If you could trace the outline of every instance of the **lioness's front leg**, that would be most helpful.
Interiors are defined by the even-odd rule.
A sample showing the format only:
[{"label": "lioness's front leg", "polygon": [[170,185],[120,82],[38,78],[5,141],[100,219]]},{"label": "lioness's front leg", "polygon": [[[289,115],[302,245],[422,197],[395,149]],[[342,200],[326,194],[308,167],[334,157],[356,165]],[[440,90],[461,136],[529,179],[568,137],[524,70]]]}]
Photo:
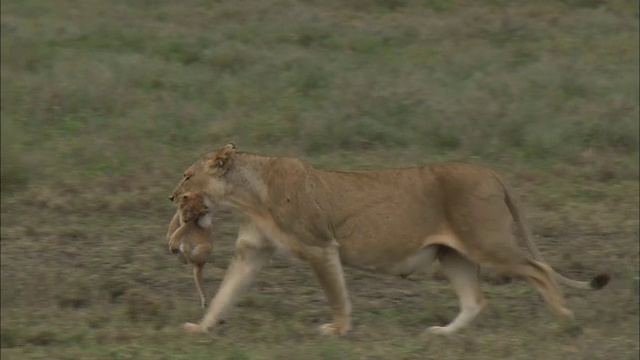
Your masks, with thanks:
[{"label": "lioness's front leg", "polygon": [[314,251],[308,259],[313,271],[325,293],[332,309],[334,319],[332,323],[321,325],[320,330],[323,335],[328,335],[335,334],[342,335],[348,332],[351,328],[351,321],[350,317],[351,309],[351,303],[349,298],[339,254],[337,244],[333,244],[323,249],[318,249],[317,253]]},{"label": "lioness's front leg", "polygon": [[208,332],[225,314],[239,299],[240,296],[244,291],[253,281],[257,273],[267,262],[273,253],[274,249],[265,238],[251,223],[241,228],[236,245],[236,250],[235,255],[228,269],[224,279],[218,291],[211,302],[207,311],[204,317],[199,324],[185,323],[183,327],[187,332]]}]

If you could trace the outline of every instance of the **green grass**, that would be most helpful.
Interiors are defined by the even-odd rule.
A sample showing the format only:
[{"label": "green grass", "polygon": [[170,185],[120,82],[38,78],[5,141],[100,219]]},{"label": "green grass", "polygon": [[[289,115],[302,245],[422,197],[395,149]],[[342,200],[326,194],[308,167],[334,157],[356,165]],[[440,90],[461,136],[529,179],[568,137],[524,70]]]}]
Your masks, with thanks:
[{"label": "green grass", "polygon": [[[300,359],[593,359],[638,357],[639,111],[638,3],[630,0],[580,0],[521,2],[456,0],[250,1],[237,2],[167,1],[48,1],[2,0],[0,55],[1,215],[1,354],[4,359]],[[485,289],[491,304],[470,329],[449,339],[422,336],[423,328],[451,320],[458,306],[449,285],[437,276],[422,276],[410,281],[347,270],[353,296],[355,332],[341,339],[319,338],[314,329],[330,315],[322,293],[304,265],[277,258],[234,311],[227,324],[210,337],[185,337],[178,324],[200,318],[199,300],[188,268],[166,253],[164,235],[173,210],[166,198],[186,167],[202,153],[234,139],[242,150],[300,157],[322,168],[363,169],[416,165],[439,160],[462,160],[491,166],[505,175],[526,203],[536,239],[551,264],[562,272],[581,279],[603,270],[615,276],[610,287],[600,292],[567,291],[568,304],[578,315],[574,324],[556,319],[533,290],[520,282],[508,282],[487,270]],[[214,294],[232,253],[239,215],[221,211],[216,222],[216,248],[204,276],[209,297]]]}]

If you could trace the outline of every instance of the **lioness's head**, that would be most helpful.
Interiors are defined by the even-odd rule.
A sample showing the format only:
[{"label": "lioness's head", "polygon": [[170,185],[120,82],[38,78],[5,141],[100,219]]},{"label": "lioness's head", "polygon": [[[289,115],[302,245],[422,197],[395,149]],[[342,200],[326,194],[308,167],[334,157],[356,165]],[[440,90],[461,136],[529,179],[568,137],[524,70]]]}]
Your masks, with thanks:
[{"label": "lioness's head", "polygon": [[181,195],[177,201],[179,206],[181,217],[183,222],[188,222],[199,218],[209,213],[209,208],[205,203],[203,194],[194,192],[188,192]]},{"label": "lioness's head", "polygon": [[182,180],[178,184],[169,198],[172,201],[176,201],[183,194],[190,192],[199,192],[206,196],[219,197],[223,196],[226,191],[227,184],[224,177],[233,163],[233,158],[236,152],[236,146],[232,141],[220,149],[207,153],[194,163],[184,172]]}]

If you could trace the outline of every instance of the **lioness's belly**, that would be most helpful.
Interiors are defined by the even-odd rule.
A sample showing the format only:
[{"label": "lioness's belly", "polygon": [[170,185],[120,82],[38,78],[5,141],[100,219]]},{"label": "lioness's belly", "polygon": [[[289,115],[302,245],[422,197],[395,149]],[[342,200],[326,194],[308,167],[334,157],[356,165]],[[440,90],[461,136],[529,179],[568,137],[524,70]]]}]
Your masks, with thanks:
[{"label": "lioness's belly", "polygon": [[361,269],[366,270],[394,275],[407,276],[413,273],[429,268],[436,259],[437,246],[433,245],[424,247],[415,247],[408,243],[409,248],[396,249],[374,248],[373,246],[366,249],[359,246],[349,246],[349,244],[341,244],[340,249],[341,260],[344,265]]},{"label": "lioness's belly", "polygon": [[439,231],[442,226],[441,218],[436,215],[430,214],[429,210],[414,204],[405,204],[399,206],[392,212],[375,208],[368,209],[336,229],[336,234],[342,261],[347,266],[354,267],[398,275],[404,275],[412,273],[430,265],[435,260],[436,246],[427,247],[428,239]]}]

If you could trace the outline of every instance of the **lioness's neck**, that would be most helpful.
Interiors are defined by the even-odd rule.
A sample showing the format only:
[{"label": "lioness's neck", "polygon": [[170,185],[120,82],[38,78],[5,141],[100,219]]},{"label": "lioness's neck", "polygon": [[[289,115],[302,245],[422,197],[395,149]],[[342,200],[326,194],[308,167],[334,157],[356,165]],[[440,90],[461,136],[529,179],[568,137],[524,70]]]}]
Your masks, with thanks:
[{"label": "lioness's neck", "polygon": [[233,160],[233,164],[226,175],[228,183],[232,184],[230,191],[224,199],[229,205],[249,214],[254,213],[259,211],[259,204],[264,203],[267,198],[267,190],[263,178],[263,174],[268,165],[273,162],[275,158],[266,157],[244,153],[235,153]]}]

